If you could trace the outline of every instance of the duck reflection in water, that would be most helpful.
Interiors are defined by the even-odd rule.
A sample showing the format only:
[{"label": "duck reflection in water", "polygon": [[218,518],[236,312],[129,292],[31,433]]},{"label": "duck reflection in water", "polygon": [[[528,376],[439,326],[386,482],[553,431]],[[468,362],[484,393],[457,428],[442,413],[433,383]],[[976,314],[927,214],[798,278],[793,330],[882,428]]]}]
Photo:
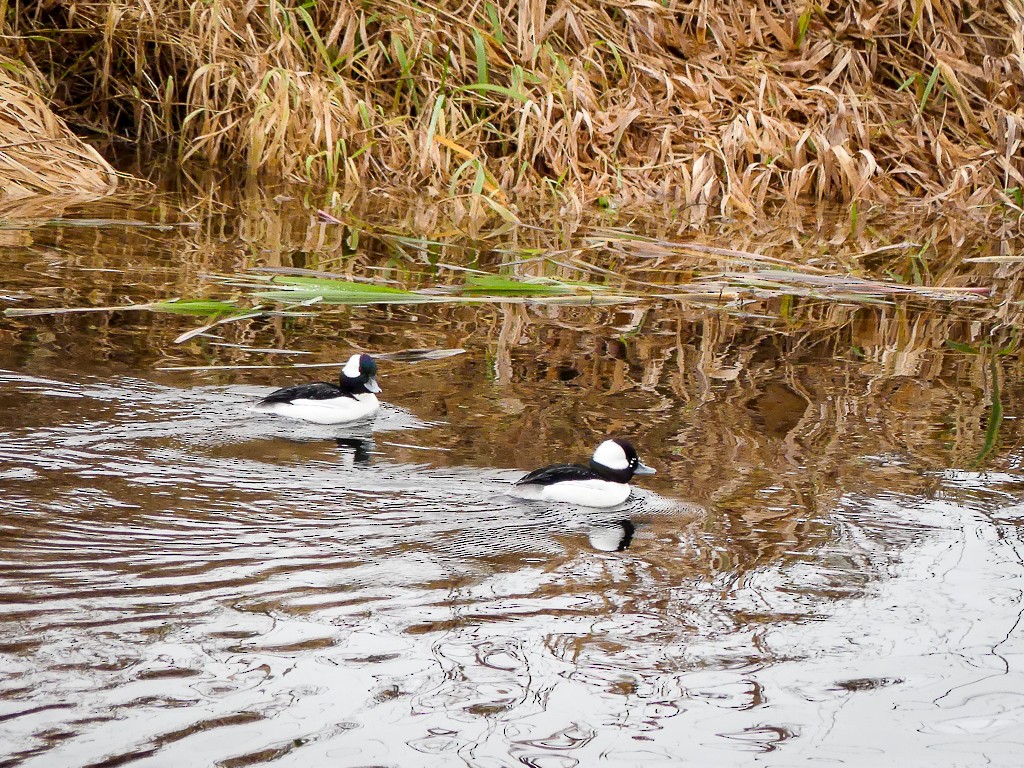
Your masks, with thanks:
[{"label": "duck reflection in water", "polygon": [[372,439],[356,437],[336,437],[334,441],[342,453],[342,463],[346,466],[369,466],[372,462],[371,458],[374,448]]},{"label": "duck reflection in water", "polygon": [[591,525],[588,534],[588,541],[594,549],[605,552],[623,552],[631,545],[636,528],[632,521],[625,519],[619,521]]}]

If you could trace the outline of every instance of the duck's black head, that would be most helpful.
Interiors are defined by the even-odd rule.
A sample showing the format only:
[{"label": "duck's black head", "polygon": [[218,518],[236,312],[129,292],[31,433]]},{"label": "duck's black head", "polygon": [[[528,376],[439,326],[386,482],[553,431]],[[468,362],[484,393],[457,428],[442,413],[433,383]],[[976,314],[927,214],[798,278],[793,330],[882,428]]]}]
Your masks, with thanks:
[{"label": "duck's black head", "polygon": [[654,474],[655,470],[645,465],[641,462],[635,449],[629,441],[624,439],[610,439],[602,443],[595,451],[590,461],[590,468],[603,477],[614,482],[627,483],[631,480],[634,474]]},{"label": "duck's black head", "polygon": [[364,393],[377,393],[381,391],[376,379],[377,373],[377,364],[369,354],[353,354],[341,371],[339,385],[344,391],[355,394]]}]

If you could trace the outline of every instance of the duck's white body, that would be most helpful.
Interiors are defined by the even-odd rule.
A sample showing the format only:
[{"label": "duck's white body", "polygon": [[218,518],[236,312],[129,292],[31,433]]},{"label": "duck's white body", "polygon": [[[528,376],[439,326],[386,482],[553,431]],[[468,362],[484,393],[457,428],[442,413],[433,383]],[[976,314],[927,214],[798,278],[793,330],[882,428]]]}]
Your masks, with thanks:
[{"label": "duck's white body", "polygon": [[513,493],[516,497],[527,499],[560,502],[598,508],[604,508],[616,506],[626,501],[631,493],[630,485],[595,478],[582,480],[564,480],[548,485],[525,484],[514,486]]},{"label": "duck's white body", "polygon": [[260,403],[253,406],[253,410],[325,425],[353,422],[370,417],[380,409],[380,402],[374,393],[361,393],[353,395],[344,395],[329,399],[297,399],[287,402]]}]

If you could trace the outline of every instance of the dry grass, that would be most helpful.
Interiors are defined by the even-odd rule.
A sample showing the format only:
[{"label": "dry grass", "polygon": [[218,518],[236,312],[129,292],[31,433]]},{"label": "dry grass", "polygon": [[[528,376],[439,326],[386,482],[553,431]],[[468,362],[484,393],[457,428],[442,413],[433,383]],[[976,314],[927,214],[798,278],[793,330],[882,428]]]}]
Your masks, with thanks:
[{"label": "dry grass", "polygon": [[49,3],[7,15],[16,55],[47,73],[55,100],[69,120],[144,145],[165,141],[181,154],[244,166],[247,172],[326,181],[339,187],[415,186],[445,198],[476,220],[495,212],[509,218],[510,200],[539,191],[553,195],[570,211],[595,203],[625,206],[655,200],[672,202],[688,220],[699,222],[714,214],[760,213],[767,201],[815,199],[857,204],[907,201],[1022,212],[1024,128],[1024,5],[1018,0],[976,5],[954,0],[824,2],[667,0],[663,3],[522,0],[515,4],[442,2],[316,3],[307,9],[274,2],[155,0],[139,3]]},{"label": "dry grass", "polygon": [[38,215],[53,210],[55,196],[59,205],[96,198],[112,192],[117,184],[117,177],[111,166],[95,150],[78,139],[50,109],[35,91],[0,67],[0,214],[24,216]]}]

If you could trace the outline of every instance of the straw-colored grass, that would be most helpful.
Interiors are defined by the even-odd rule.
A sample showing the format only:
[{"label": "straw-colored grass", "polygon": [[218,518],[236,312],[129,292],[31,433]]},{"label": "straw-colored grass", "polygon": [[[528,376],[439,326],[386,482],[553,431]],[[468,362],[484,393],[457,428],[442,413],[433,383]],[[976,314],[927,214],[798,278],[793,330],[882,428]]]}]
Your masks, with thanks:
[{"label": "straw-colored grass", "polygon": [[113,191],[117,184],[117,176],[112,168],[97,151],[77,138],[60,118],[56,117],[39,95],[31,88],[11,76],[0,67],[0,213],[23,215],[40,207],[40,197],[48,201],[43,207],[52,211],[53,196],[64,202],[96,198]]},{"label": "straw-colored grass", "polygon": [[1020,0],[975,4],[954,0],[826,2],[672,0],[622,3],[585,0],[494,2],[322,2],[300,6],[276,2],[149,0],[139,3],[86,1],[35,5],[7,16],[6,29],[20,57],[47,74],[55,100],[68,120],[145,145],[164,141],[181,155],[242,166],[250,173],[325,181],[340,186],[415,186],[456,201],[472,212],[508,214],[509,201],[525,193],[548,192],[571,210],[590,204],[630,205],[654,199],[673,202],[693,221],[718,213],[756,213],[770,200],[824,199],[852,204],[907,201],[1020,210],[1024,185],[1024,6]]}]

